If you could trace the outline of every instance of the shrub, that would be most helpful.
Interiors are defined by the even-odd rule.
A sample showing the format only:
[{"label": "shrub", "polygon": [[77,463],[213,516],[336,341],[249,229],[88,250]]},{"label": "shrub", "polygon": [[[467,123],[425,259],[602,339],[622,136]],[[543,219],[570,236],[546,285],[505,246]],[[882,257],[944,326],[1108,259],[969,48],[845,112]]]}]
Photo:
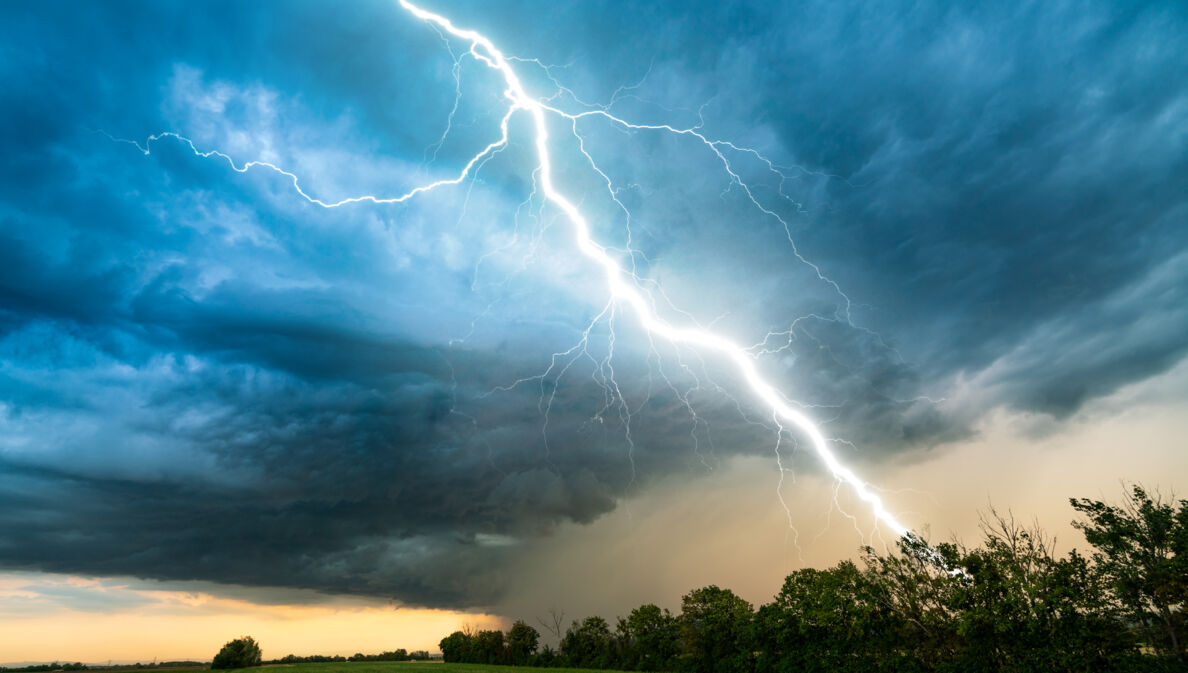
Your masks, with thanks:
[{"label": "shrub", "polygon": [[230,669],[257,666],[261,665],[261,649],[254,639],[249,636],[245,636],[226,643],[215,656],[211,665],[211,669]]}]

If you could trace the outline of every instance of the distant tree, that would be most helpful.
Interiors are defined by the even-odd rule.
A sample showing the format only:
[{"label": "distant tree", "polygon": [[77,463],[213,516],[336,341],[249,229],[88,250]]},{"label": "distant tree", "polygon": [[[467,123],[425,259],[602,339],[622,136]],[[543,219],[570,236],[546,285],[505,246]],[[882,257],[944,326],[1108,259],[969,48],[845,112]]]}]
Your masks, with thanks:
[{"label": "distant tree", "polygon": [[213,659],[211,669],[229,669],[259,666],[261,662],[261,651],[259,646],[251,636],[245,636],[226,643]]},{"label": "distant tree", "polygon": [[555,650],[546,644],[530,661],[530,665],[543,668],[552,667],[564,667],[564,662]]},{"label": "distant tree", "polygon": [[488,664],[492,665],[506,663],[506,656],[505,639],[502,630],[484,630],[478,632],[474,635],[471,653],[471,663]]},{"label": "distant tree", "polygon": [[635,609],[625,618],[619,618],[617,632],[621,645],[620,662],[626,670],[652,671],[666,670],[673,665],[678,652],[679,632],[679,622],[666,610],[662,610],[654,604],[646,604]]},{"label": "distant tree", "polygon": [[49,664],[40,664],[15,667],[6,667],[0,666],[0,673],[47,673],[55,671],[78,671],[89,670],[88,666],[80,662],[70,663],[63,663],[56,662]]},{"label": "distant tree", "polygon": [[516,621],[509,631],[507,638],[508,661],[511,665],[527,665],[531,657],[537,652],[540,636],[536,629],[522,621]]},{"label": "distant tree", "polygon": [[602,617],[594,616],[587,618],[581,622],[574,621],[561,640],[560,650],[566,661],[566,665],[573,667],[599,669],[613,668],[614,663],[612,659],[613,639],[608,623]]},{"label": "distant tree", "polygon": [[1108,579],[1114,592],[1130,618],[1140,629],[1146,641],[1156,651],[1179,660],[1182,665],[1188,663],[1188,500],[1166,503],[1158,493],[1153,496],[1140,486],[1134,485],[1122,504],[1117,506],[1087,499],[1070,499],[1071,506],[1088,519],[1072,522],[1095,548],[1093,559]]},{"label": "distant tree", "polygon": [[443,662],[448,663],[470,663],[472,659],[473,637],[469,634],[462,631],[455,631],[440,641],[439,646],[443,654]]},{"label": "distant tree", "polygon": [[565,615],[564,611],[554,608],[550,608],[548,612],[548,619],[541,617],[537,617],[537,621],[547,632],[551,634],[559,641],[562,637],[562,630]]},{"label": "distant tree", "polygon": [[751,626],[753,615],[751,604],[736,595],[732,591],[711,585],[691,592],[682,598],[682,612],[680,622],[684,667],[697,673],[744,673],[752,668]]}]

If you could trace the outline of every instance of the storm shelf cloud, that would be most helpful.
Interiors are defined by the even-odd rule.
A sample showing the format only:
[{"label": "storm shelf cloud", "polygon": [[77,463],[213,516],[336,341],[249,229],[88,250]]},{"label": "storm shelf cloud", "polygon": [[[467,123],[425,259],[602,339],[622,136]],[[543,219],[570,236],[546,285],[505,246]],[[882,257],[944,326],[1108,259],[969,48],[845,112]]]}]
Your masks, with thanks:
[{"label": "storm shelf cloud", "polygon": [[[147,154],[115,140],[175,130],[203,149],[286,167],[319,199],[397,193],[452,174],[499,133],[502,86],[487,67],[387,1],[336,8],[310,1],[278,5],[134,3],[6,5],[1,9],[0,196],[0,568],[276,587],[377,596],[428,607],[491,607],[503,600],[509,568],[560,525],[592,523],[663,478],[700,475],[738,457],[770,456],[779,431],[723,365],[690,350],[651,342],[626,310],[598,317],[608,298],[600,270],[584,264],[558,213],[540,200],[526,121],[512,120],[510,144],[467,182],[400,204],[321,209],[298,198],[289,179],[264,169],[240,173],[164,138]],[[595,100],[642,124],[672,123],[758,150],[778,168],[727,148],[734,179],[706,145],[679,135],[618,128],[594,118],[557,126],[559,175],[609,247],[635,247],[636,272],[671,301],[670,318],[708,324],[753,349],[763,371],[822,422],[847,459],[869,467],[933,452],[975,434],[987,415],[1006,408],[1066,420],[1088,403],[1173,369],[1188,353],[1188,19],[1182,4],[1028,2],[967,8],[907,3],[438,3],[459,25],[480,28],[511,55],[534,95],[566,87],[554,104],[574,110]],[[756,210],[739,180],[783,220]]]}]

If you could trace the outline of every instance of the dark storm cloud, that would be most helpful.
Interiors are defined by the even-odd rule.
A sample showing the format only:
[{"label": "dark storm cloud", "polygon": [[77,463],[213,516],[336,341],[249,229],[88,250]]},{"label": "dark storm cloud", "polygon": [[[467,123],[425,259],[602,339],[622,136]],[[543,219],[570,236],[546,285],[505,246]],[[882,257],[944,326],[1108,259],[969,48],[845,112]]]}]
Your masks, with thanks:
[{"label": "dark storm cloud", "polygon": [[[763,52],[768,88],[792,92],[770,116],[792,154],[811,167],[848,179],[821,223],[837,232],[815,238],[823,265],[872,306],[870,325],[898,336],[904,353],[927,377],[992,368],[1003,393],[995,402],[1062,415],[1075,411],[1083,401],[1167,368],[1186,353],[1185,317],[1179,308],[1188,188],[1188,107],[1179,76],[1186,66],[1183,8],[1075,3],[1024,3],[969,9],[914,7],[900,11],[868,6],[823,15],[798,15],[791,23],[808,28],[792,33],[778,53],[780,68]],[[848,73],[845,86],[820,73]],[[1085,343],[1106,341],[1107,348],[1088,349]]]},{"label": "dark storm cloud", "polygon": [[[102,4],[3,8],[0,71],[8,86],[0,117],[0,485],[0,565],[10,568],[301,588],[389,597],[433,607],[494,605],[523,542],[568,521],[591,522],[660,475],[714,468],[730,456],[772,451],[776,434],[724,369],[659,345],[655,352],[622,314],[612,363],[605,322],[589,334],[590,357],[551,359],[574,345],[606,297],[551,213],[518,207],[531,189],[521,141],[490,164],[473,190],[455,190],[399,208],[363,206],[326,211],[305,204],[275,175],[240,175],[164,141],[148,157],[93,130],[139,139],[166,128],[191,135],[202,146],[291,166],[318,195],[390,194],[453,166],[491,138],[499,89],[471,59],[462,62],[464,97],[435,166],[425,164],[454,104],[452,62],[437,36],[383,1],[332,11],[320,2],[279,6]],[[443,9],[519,55],[570,66],[551,71],[583,98],[607,101],[618,87],[645,79],[613,108],[642,122],[697,123],[701,104],[707,134],[757,146],[787,170],[782,182],[745,153],[727,153],[734,167],[789,226],[757,212],[707,149],[691,140],[582,122],[587,144],[630,208],[640,272],[660,281],[676,305],[758,351],[762,368],[836,434],[858,444],[846,457],[866,460],[966,437],[984,412],[1006,406],[1064,417],[1094,398],[1167,370],[1188,351],[1188,151],[1188,45],[1182,8],[1029,3],[972,8],[811,3],[786,6],[641,4],[637,8],[479,3]],[[624,243],[622,213],[603,199],[606,186],[571,161],[560,165],[605,241]],[[794,257],[786,235],[847,293],[845,297]],[[540,69],[522,63],[525,76],[542,85]],[[629,404],[614,399],[609,366]]]}]

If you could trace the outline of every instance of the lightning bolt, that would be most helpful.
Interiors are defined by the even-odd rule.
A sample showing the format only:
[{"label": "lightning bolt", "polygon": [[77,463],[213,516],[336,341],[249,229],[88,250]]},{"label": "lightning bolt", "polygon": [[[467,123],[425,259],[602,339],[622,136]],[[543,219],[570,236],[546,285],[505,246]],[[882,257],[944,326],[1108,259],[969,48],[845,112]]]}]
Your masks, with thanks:
[{"label": "lightning bolt", "polygon": [[[694,326],[679,326],[662,319],[652,307],[655,297],[641,288],[644,281],[635,274],[635,256],[643,254],[630,246],[630,214],[617,197],[609,177],[597,167],[576,130],[578,120],[596,116],[628,130],[665,132],[695,138],[715,154],[732,181],[758,210],[782,224],[795,256],[845,301],[843,313],[849,323],[850,301],[841,288],[795,248],[788,223],[775,211],[761,204],[732,165],[727,152],[753,155],[781,179],[780,194],[785,173],[755,150],[707,137],[696,126],[691,128],[631,123],[611,113],[608,105],[569,114],[553,104],[562,91],[582,103],[573,93],[558,84],[558,93],[551,98],[537,99],[529,95],[511,63],[533,63],[547,70],[539,61],[506,56],[483,33],[458,27],[448,19],[405,0],[397,0],[402,9],[434,28],[445,39],[446,34],[470,44],[467,53],[450,52],[455,64],[452,73],[460,97],[458,65],[466,54],[499,73],[506,87],[503,93],[509,105],[499,124],[500,136],[472,157],[455,176],[420,185],[396,197],[357,196],[334,201],[321,200],[305,191],[297,175],[268,162],[254,161],[239,164],[222,152],[200,150],[191,140],[173,132],[150,136],[145,144],[109,136],[114,141],[132,144],[147,155],[153,142],[169,137],[187,145],[197,156],[222,159],[240,174],[254,167],[266,168],[286,177],[300,197],[325,209],[363,202],[382,204],[402,203],[436,188],[463,183],[509,143],[509,122],[519,113],[531,118],[538,166],[533,170],[533,184],[546,201],[559,210],[571,227],[580,254],[602,269],[612,299],[585,331],[582,341],[566,352],[554,354],[548,373],[531,378],[544,385],[546,377],[565,358],[582,350],[594,324],[605,318],[615,321],[617,305],[627,306],[649,336],[718,356],[730,363],[745,382],[750,393],[769,410],[778,428],[775,451],[782,486],[784,470],[779,451],[785,432],[795,428],[840,486],[846,485],[867,505],[876,522],[900,537],[912,536],[868,483],[837,458],[815,421],[792,405],[757,369],[756,357],[771,350],[766,341],[786,333],[774,333],[758,344],[746,348],[700,325],[687,314]],[[626,251],[606,247],[592,238],[590,225],[578,206],[555,183],[546,115],[569,120],[580,143],[580,151],[605,182],[612,199],[628,215],[628,241]],[[609,354],[599,365],[603,368],[602,381],[607,381],[618,401],[619,415],[627,420],[627,440],[631,450],[630,411],[614,381]],[[688,400],[688,391],[683,394],[668,382],[695,420],[694,442],[698,418]],[[626,268],[610,253],[623,251],[630,256],[631,268]],[[446,136],[430,147],[435,156]],[[573,363],[572,359],[559,370],[562,375]],[[545,412],[552,403],[552,393],[548,394]],[[526,379],[499,389],[511,389]]]},{"label": "lightning bolt", "polygon": [[[792,406],[759,372],[748,350],[719,335],[705,329],[674,326],[659,318],[653,311],[644,295],[628,278],[634,278],[591,236],[589,224],[580,209],[554,184],[546,112],[572,120],[584,116],[597,115],[628,128],[665,131],[696,136],[712,148],[750,199],[760,205],[720,151],[722,145],[709,140],[695,130],[674,127],[630,124],[604,110],[568,114],[528,95],[508,59],[488,38],[476,31],[457,27],[448,18],[421,8],[405,0],[398,0],[401,7],[423,21],[430,23],[459,39],[469,42],[472,55],[499,73],[506,84],[505,95],[511,104],[502,124],[505,142],[508,117],[518,110],[528,114],[533,122],[540,186],[543,197],[561,211],[572,226],[578,248],[585,256],[603,269],[613,300],[626,304],[647,331],[674,344],[685,344],[720,355],[732,362],[749,387],[752,394],[772,409],[776,418],[798,429],[807,439],[813,451],[835,478],[849,486],[869,507],[876,520],[901,537],[910,532],[886,507],[883,501],[852,469],[841,463],[829,447],[825,437],[812,419]],[[811,266],[821,280],[840,288],[794,250],[797,257]],[[766,213],[779,218],[773,211],[759,206]]]}]

